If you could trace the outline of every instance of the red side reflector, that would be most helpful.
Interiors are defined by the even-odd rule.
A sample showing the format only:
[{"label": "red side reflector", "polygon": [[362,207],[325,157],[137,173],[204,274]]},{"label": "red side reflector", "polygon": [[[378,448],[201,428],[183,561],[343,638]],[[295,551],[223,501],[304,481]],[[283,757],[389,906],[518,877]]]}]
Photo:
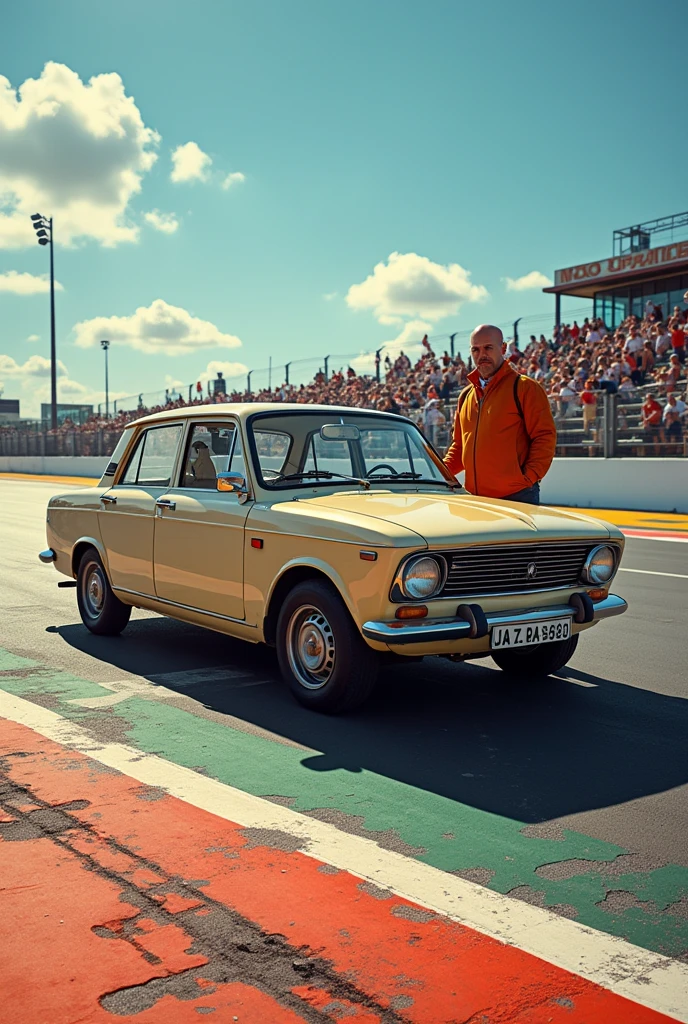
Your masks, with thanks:
[{"label": "red side reflector", "polygon": [[376,561],[378,556],[377,552],[368,550],[360,550],[360,559],[370,561]]},{"label": "red side reflector", "polygon": [[257,538],[252,538],[250,544],[251,542],[251,547],[258,549],[262,549],[264,545],[263,539]]},{"label": "red side reflector", "polygon": [[395,617],[398,619],[417,619],[426,617],[428,614],[428,610],[426,606],[402,606],[396,610]]}]

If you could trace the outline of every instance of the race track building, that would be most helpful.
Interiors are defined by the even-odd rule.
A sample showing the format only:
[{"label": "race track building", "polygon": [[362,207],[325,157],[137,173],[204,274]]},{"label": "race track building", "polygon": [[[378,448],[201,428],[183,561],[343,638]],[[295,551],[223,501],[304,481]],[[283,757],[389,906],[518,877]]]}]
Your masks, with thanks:
[{"label": "race track building", "polygon": [[[593,299],[593,315],[601,317],[609,328],[615,328],[630,312],[642,317],[648,299],[661,310],[662,319],[668,317],[675,306],[684,307],[684,294],[688,289],[688,241],[674,241],[675,233],[688,235],[688,212],[613,231],[614,256],[555,271],[555,284],[542,290],[555,295],[555,323],[561,323],[560,302],[562,295]],[[652,237],[670,234],[671,240],[651,248]]]}]

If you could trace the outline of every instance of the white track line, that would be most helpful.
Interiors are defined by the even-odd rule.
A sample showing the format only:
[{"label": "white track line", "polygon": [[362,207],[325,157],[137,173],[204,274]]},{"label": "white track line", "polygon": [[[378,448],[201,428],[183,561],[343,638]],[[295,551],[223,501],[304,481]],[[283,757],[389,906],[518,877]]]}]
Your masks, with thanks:
[{"label": "white track line", "polygon": [[622,528],[622,532],[628,540],[632,540],[653,541],[675,543],[688,543],[688,536],[684,537],[679,537],[675,536],[671,537],[655,536],[649,536],[627,531]]},{"label": "white track line", "polygon": [[620,939],[462,879],[411,858],[381,848],[371,839],[344,833],[336,827],[257,797],[135,748],[116,743],[102,744],[82,727],[61,717],[55,712],[0,690],[0,716],[28,727],[47,738],[82,753],[142,783],[159,787],[181,800],[244,827],[282,830],[299,838],[302,850],[315,858],[382,887],[508,945],[513,946],[645,1006],[688,1024],[688,965],[641,948]]},{"label": "white track line", "polygon": [[688,575],[686,574],[669,573],[665,572],[635,569],[633,568],[620,567],[619,571],[659,576],[666,577],[688,579]]}]

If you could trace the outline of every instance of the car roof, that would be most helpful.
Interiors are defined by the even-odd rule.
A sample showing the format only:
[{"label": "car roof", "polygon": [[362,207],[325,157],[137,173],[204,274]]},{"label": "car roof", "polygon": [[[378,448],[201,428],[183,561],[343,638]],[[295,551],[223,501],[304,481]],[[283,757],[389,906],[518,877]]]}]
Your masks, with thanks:
[{"label": "car roof", "polygon": [[186,406],[154,413],[136,420],[126,426],[136,426],[175,420],[193,418],[214,419],[226,415],[232,415],[243,420],[257,413],[274,413],[278,412],[291,413],[311,413],[315,412],[328,413],[333,415],[359,413],[375,416],[401,418],[390,412],[352,407],[298,403],[262,402],[247,403],[222,403]]}]

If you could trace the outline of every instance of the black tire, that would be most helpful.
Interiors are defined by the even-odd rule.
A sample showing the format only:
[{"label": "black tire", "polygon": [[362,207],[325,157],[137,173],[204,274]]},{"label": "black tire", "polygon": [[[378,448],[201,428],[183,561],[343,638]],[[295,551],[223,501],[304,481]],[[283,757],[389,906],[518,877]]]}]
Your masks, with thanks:
[{"label": "black tire", "polygon": [[120,634],[129,621],[132,609],[117,598],[112,590],[105,569],[96,548],[88,548],[81,557],[77,577],[77,599],[79,610],[83,623],[94,634],[112,636]]},{"label": "black tire", "polygon": [[491,652],[491,656],[500,669],[508,673],[523,678],[540,678],[545,677],[563,668],[573,656],[578,644],[578,633],[565,640],[540,644],[522,648],[517,648]]},{"label": "black tire", "polygon": [[378,658],[361,637],[336,589],[328,583],[313,579],[297,585],[289,594],[283,604],[278,617],[276,636],[277,655],[281,672],[297,701],[309,709],[331,714],[352,710],[365,702],[374,687],[378,670]]}]

